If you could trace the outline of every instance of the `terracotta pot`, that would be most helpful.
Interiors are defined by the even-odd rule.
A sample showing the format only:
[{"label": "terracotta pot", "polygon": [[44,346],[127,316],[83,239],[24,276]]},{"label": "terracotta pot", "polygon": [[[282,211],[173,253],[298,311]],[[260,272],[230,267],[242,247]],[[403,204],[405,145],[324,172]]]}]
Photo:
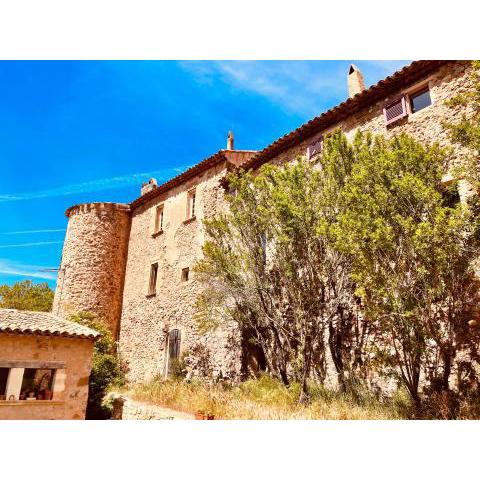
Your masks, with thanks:
[{"label": "terracotta pot", "polygon": [[195,414],[195,419],[198,420],[203,420],[205,419],[205,415],[204,412],[199,410]]}]

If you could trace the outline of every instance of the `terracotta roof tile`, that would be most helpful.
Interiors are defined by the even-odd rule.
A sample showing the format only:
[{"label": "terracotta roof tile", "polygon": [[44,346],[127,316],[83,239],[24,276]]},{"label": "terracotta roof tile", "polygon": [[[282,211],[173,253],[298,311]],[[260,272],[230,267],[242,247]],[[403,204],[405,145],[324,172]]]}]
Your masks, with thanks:
[{"label": "terracotta roof tile", "polygon": [[27,311],[11,309],[0,309],[0,333],[36,334],[43,335],[61,336],[87,338],[95,339],[99,336],[98,332],[85,326],[64,319],[51,313],[47,312]]},{"label": "terracotta roof tile", "polygon": [[132,210],[159,195],[181,184],[187,180],[193,177],[219,163],[227,160],[227,158],[221,149],[220,151],[207,158],[168,181],[160,185],[156,188],[145,194],[139,197],[129,204]]},{"label": "terracotta roof tile", "polygon": [[410,82],[415,82],[449,61],[446,60],[424,60],[415,61],[363,91],[307,122],[295,130],[279,138],[241,166],[244,169],[250,169],[257,168],[284,151],[300,143],[308,138],[340,121],[396,91]]}]

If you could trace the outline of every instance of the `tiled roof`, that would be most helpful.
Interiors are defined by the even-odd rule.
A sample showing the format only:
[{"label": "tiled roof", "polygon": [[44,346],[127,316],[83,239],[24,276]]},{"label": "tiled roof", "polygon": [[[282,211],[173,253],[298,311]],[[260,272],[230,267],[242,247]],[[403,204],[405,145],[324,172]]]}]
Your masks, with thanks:
[{"label": "tiled roof", "polygon": [[325,112],[304,124],[295,130],[278,139],[242,165],[240,167],[247,170],[257,168],[284,151],[300,143],[310,137],[341,121],[362,109],[369,106],[395,92],[407,84],[418,81],[447,62],[446,60],[424,60],[415,61],[363,91],[341,103],[337,106]]},{"label": "tiled roof", "polygon": [[0,333],[38,334],[42,335],[61,336],[87,338],[95,339],[99,336],[98,332],[92,329],[74,322],[68,321],[51,313],[46,312],[28,311],[9,309],[0,309]]},{"label": "tiled roof", "polygon": [[219,150],[219,151],[183,172],[165,183],[161,184],[156,188],[134,200],[130,205],[131,210],[132,210],[159,195],[175,187],[196,176],[214,166],[224,161],[229,162],[234,165],[236,164],[234,157],[238,155],[241,159],[241,155],[252,156],[258,152],[254,150]]}]

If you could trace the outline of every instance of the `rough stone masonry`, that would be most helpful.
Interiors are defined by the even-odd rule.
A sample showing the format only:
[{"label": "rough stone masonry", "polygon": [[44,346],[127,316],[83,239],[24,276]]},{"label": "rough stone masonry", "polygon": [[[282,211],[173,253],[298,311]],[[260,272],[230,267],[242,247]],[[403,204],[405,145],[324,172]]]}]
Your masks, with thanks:
[{"label": "rough stone masonry", "polygon": [[[145,381],[157,376],[166,377],[174,359],[184,352],[207,352],[214,377],[238,378],[241,374],[243,353],[240,333],[233,324],[204,335],[198,333],[195,318],[195,299],[200,287],[191,269],[200,257],[204,235],[202,220],[226,208],[220,183],[231,167],[238,166],[255,170],[268,161],[277,164],[293,161],[299,155],[313,156],[318,153],[324,135],[339,128],[351,139],[358,128],[390,136],[404,131],[424,142],[448,145],[447,133],[442,126],[442,121],[455,119],[462,111],[446,107],[445,101],[465,91],[470,85],[470,63],[466,61],[417,61],[366,89],[361,72],[352,64],[348,73],[349,98],[258,152],[234,150],[233,134],[229,133],[227,147],[162,185],[157,185],[154,178],[142,187],[142,195],[129,204],[91,203],[72,207],[65,212],[69,220],[54,302],[54,313],[62,315],[81,310],[93,311],[109,325],[118,343],[120,353],[129,366],[129,381]],[[426,105],[417,110],[415,100],[421,94]],[[452,164],[461,160],[463,152],[457,149]],[[392,122],[391,114],[394,110],[397,115]],[[446,170],[445,182],[450,178]]]}]

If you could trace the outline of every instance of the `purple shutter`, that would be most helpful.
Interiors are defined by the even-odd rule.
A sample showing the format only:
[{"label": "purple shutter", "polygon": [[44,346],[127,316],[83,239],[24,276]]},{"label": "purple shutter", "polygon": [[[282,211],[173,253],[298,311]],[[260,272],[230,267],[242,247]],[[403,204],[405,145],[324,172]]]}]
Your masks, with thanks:
[{"label": "purple shutter", "polygon": [[407,115],[405,97],[403,96],[398,98],[391,102],[385,105],[383,111],[384,112],[385,124],[387,126],[403,118]]},{"label": "purple shutter", "polygon": [[307,149],[307,157],[309,160],[322,151],[323,147],[323,135],[309,145]]}]

